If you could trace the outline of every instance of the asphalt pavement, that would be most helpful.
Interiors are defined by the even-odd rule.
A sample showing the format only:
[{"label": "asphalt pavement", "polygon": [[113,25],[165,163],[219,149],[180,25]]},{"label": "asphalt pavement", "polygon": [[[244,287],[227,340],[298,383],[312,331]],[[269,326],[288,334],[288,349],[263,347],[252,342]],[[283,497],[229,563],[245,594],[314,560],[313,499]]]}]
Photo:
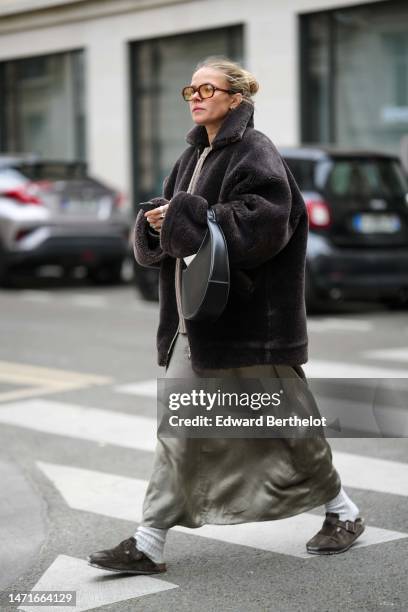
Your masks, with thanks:
[{"label": "asphalt pavement", "polygon": [[[280,521],[226,527],[206,526],[196,530],[171,529],[166,546],[167,572],[159,577],[137,577],[106,573],[87,566],[85,559],[90,552],[113,546],[133,534],[141,516],[141,505],[152,465],[155,440],[156,378],[164,373],[156,366],[155,335],[158,318],[158,305],[142,301],[132,285],[100,288],[87,285],[86,280],[66,284],[49,280],[0,291],[0,481],[3,487],[0,499],[0,610],[85,610],[116,611],[279,612],[402,611],[408,609],[408,439],[379,437],[331,438],[334,461],[347,491],[367,521],[367,531],[350,551],[341,555],[318,557],[305,553],[305,542],[320,528],[324,508]],[[332,376],[403,379],[408,365],[408,310],[390,311],[379,305],[349,304],[309,317],[310,361],[305,367],[307,376]],[[50,604],[40,607],[16,596],[40,591],[76,592],[76,606]]]}]

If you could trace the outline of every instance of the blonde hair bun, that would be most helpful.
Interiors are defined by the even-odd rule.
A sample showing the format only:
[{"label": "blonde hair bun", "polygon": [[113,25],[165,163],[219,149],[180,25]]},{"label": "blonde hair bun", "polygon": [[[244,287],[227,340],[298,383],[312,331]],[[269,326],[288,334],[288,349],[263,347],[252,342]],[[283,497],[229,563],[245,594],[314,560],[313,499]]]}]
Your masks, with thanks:
[{"label": "blonde hair bun", "polygon": [[253,104],[252,96],[256,94],[259,89],[259,84],[254,75],[244,68],[239,64],[221,56],[210,56],[197,65],[196,70],[205,67],[213,68],[222,72],[229,84],[230,89],[235,93],[242,93],[244,99],[252,104]]},{"label": "blonde hair bun", "polygon": [[254,78],[252,74],[248,73],[249,81],[249,85],[251,96],[255,95],[259,89],[259,85],[258,81]]}]

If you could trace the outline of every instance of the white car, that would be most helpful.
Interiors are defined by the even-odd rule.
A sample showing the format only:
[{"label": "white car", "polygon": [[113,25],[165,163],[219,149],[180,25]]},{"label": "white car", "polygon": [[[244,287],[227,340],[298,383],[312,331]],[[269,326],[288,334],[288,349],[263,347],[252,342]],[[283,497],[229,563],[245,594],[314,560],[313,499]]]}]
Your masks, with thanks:
[{"label": "white car", "polygon": [[98,282],[114,282],[120,280],[123,260],[129,255],[129,239],[131,224],[131,214],[123,208],[123,197],[120,193],[89,176],[83,162],[52,161],[26,156],[12,156],[0,155],[0,284],[6,284],[10,271],[17,268],[33,269],[43,265],[59,265],[66,273],[78,266],[86,267],[91,278]]}]

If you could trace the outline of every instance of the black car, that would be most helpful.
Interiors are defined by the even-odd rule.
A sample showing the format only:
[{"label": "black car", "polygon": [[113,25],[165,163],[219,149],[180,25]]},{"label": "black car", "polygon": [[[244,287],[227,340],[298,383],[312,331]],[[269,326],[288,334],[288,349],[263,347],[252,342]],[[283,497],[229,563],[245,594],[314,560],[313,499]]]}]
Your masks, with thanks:
[{"label": "black car", "polygon": [[[302,191],[309,217],[309,234],[306,265],[306,302],[309,311],[322,306],[325,301],[345,299],[381,300],[391,305],[408,303],[408,182],[398,157],[384,153],[369,151],[343,150],[320,146],[279,148],[281,153]],[[157,299],[158,269],[142,268],[135,263],[135,280],[143,295],[151,299]]]},{"label": "black car", "polygon": [[362,299],[381,300],[390,304],[402,304],[408,301],[408,182],[398,157],[388,154],[371,151],[341,150],[327,147],[314,146],[297,148],[281,148],[281,152],[302,191],[309,215],[309,235],[306,268],[306,299],[309,311],[326,299]]}]

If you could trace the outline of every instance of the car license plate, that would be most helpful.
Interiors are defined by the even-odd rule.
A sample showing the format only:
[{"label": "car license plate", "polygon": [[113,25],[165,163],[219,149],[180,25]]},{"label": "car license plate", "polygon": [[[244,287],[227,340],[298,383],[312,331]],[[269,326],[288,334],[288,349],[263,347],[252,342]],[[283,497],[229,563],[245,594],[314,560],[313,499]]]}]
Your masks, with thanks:
[{"label": "car license plate", "polygon": [[352,222],[353,228],[356,232],[363,233],[397,233],[401,228],[401,222],[399,216],[395,214],[370,214],[361,213],[353,216]]},{"label": "car license plate", "polygon": [[84,214],[95,213],[98,211],[98,207],[99,203],[98,200],[85,200],[65,199],[60,200],[60,207],[62,211],[70,213]]}]

